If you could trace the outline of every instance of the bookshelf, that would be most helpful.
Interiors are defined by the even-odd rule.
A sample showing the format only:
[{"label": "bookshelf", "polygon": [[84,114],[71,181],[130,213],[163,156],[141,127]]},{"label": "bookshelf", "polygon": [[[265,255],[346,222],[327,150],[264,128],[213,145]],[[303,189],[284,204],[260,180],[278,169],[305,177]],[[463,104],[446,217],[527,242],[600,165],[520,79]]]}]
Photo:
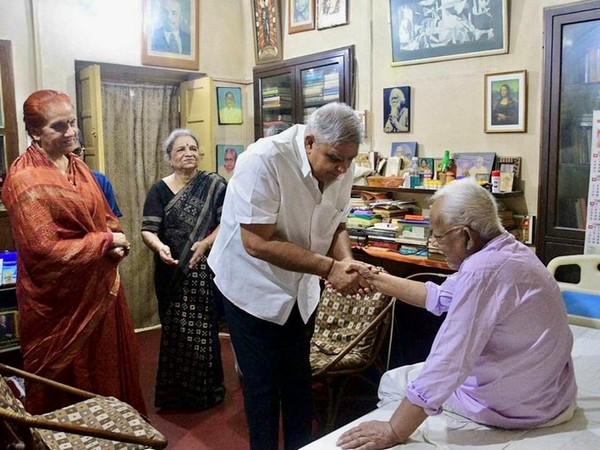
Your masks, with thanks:
[{"label": "bookshelf", "polygon": [[597,0],[544,9],[545,27],[542,135],[538,205],[538,224],[535,243],[538,256],[545,264],[558,255],[583,254],[589,182],[592,133],[592,111],[600,109],[600,4]]},{"label": "bookshelf", "polygon": [[255,67],[253,71],[255,116],[255,138],[258,139],[264,136],[266,130],[271,126],[282,122],[290,124],[305,123],[310,115],[319,107],[329,102],[338,101],[345,102],[354,108],[353,87],[354,59],[354,45]]}]

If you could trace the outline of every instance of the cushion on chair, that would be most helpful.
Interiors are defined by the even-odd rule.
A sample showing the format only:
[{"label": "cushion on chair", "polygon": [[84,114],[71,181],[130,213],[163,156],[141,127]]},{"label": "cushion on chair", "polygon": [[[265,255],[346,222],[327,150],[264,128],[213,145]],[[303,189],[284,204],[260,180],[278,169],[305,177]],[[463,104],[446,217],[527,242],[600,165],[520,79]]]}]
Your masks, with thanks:
[{"label": "cushion on chair", "polygon": [[[390,301],[389,297],[379,293],[354,297],[345,296],[326,290],[322,295],[316,318],[315,330],[311,344],[311,368],[314,373],[326,365],[334,358],[377,317]],[[371,354],[371,348],[377,335],[377,326],[363,338],[364,339],[335,366],[336,371],[349,367],[355,368],[368,362]]]},{"label": "cushion on chair", "polygon": [[[10,410],[22,416],[31,416],[25,409],[21,401],[16,398],[12,390],[7,383],[4,377],[0,376],[0,407]],[[39,434],[36,429],[29,429],[34,447],[37,449],[46,449],[46,447],[43,443]],[[4,424],[9,427],[13,435],[17,436],[21,439],[26,442],[28,441],[28,436],[24,436],[22,435],[24,428],[20,428],[18,429],[8,423]],[[4,438],[0,434],[0,438]]]},{"label": "cushion on chair", "polygon": [[[152,438],[162,435],[144,420],[135,409],[113,397],[104,397],[98,396],[63,408],[41,416],[46,419],[58,422],[98,428],[115,432],[125,433]],[[38,430],[43,440],[50,448],[64,450],[129,449],[144,449],[148,447],[105,440],[91,437],[39,429]]]}]

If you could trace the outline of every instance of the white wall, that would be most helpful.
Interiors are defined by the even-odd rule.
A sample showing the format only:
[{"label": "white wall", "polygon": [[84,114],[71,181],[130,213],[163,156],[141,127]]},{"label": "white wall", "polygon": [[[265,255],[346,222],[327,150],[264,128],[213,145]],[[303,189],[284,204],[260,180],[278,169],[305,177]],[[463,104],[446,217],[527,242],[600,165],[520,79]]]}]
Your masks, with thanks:
[{"label": "white wall", "polygon": [[[74,61],[79,60],[135,66],[141,66],[142,24],[142,0],[0,0],[0,38],[12,41],[17,111],[19,122],[20,151],[25,151],[26,137],[21,125],[22,105],[27,96],[36,89],[49,88],[65,91],[75,98],[75,84]],[[219,78],[224,78],[244,87],[244,95],[251,98],[251,70],[253,63],[253,41],[242,37],[252,34],[249,3],[236,0],[200,0],[200,72]],[[248,119],[246,127],[217,127],[217,139],[225,143],[243,143],[252,137],[252,121]],[[253,111],[250,101],[248,111]]]},{"label": "white wall", "polygon": [[[539,168],[543,35],[543,7],[565,4],[571,0],[510,0],[510,48],[508,54],[398,67],[391,67],[389,0],[349,0],[349,25],[287,35],[287,0],[282,0],[283,56],[289,58],[354,44],[357,62],[356,91],[356,108],[369,110],[369,137],[363,150],[375,149],[387,154],[393,141],[418,141],[421,156],[440,156],[446,148],[452,151],[493,151],[500,156],[523,156],[522,176],[525,181],[525,196],[528,212],[536,213]],[[0,0],[0,39],[12,40],[16,85],[16,102],[19,108],[28,94],[37,88],[51,87],[75,94],[73,66],[75,59],[139,66],[141,42],[141,0]],[[200,0],[201,14],[200,71],[222,80],[222,84],[237,84],[245,86],[246,114],[245,125],[251,128],[253,119],[251,77],[254,64],[254,43],[250,0]],[[485,134],[483,130],[484,74],[519,70],[528,70],[528,128],[526,133]],[[408,84],[412,89],[411,133],[383,134],[383,88]],[[218,126],[217,141],[224,143],[249,143],[238,141],[251,138],[251,130]],[[35,56],[34,35],[39,45],[39,57]],[[21,147],[26,142],[21,131]]]},{"label": "white wall", "polygon": [[[284,34],[284,53],[286,58],[355,43],[358,63],[356,108],[369,110],[369,147],[388,155],[393,141],[418,141],[420,156],[441,157],[445,149],[455,152],[491,151],[501,156],[523,156],[522,178],[525,182],[525,197],[527,212],[536,214],[537,205],[539,166],[543,48],[543,8],[572,2],[568,0],[509,0],[509,54],[498,55],[405,66],[392,66],[389,0],[375,0],[365,1],[349,0],[349,25],[325,30],[304,32],[291,35]],[[528,109],[526,133],[484,133],[484,74],[528,70]],[[383,132],[383,88],[410,85],[412,106],[411,129],[410,133],[388,134]]]}]

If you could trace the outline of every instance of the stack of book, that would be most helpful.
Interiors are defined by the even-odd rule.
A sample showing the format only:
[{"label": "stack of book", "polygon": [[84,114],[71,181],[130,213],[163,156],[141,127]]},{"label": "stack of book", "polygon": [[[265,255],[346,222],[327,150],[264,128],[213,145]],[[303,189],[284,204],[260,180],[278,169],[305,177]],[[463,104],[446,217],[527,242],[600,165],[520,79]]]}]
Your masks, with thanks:
[{"label": "stack of book", "polygon": [[394,218],[400,219],[405,217],[405,215],[412,213],[414,205],[413,201],[383,200],[384,201],[376,201],[371,204],[371,207],[374,213],[379,214],[383,217],[391,219]]},{"label": "stack of book", "polygon": [[428,255],[428,259],[446,262],[446,258],[444,254],[440,251],[438,246],[437,245],[433,245],[430,240],[427,245]]},{"label": "stack of book", "polygon": [[398,239],[398,234],[399,230],[397,226],[387,223],[381,223],[365,229],[368,239],[368,245],[374,247],[383,248],[398,251],[401,245]]}]

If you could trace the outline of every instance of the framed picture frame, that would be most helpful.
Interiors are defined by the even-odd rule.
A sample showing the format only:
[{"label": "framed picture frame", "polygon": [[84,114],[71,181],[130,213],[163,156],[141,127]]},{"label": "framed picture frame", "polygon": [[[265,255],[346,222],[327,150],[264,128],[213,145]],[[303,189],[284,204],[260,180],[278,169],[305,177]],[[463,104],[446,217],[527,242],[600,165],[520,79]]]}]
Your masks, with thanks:
[{"label": "framed picture frame", "polygon": [[300,32],[315,30],[315,0],[288,0],[288,16],[289,20],[288,25],[288,34],[292,34]]},{"label": "framed picture frame", "polygon": [[518,132],[526,132],[527,128],[527,70],[499,73],[493,74],[486,74],[484,80],[485,90],[484,113],[484,132],[489,133]]},{"label": "framed picture frame", "polygon": [[143,0],[142,64],[147,65],[190,70],[199,70],[199,0]]},{"label": "framed picture frame", "polygon": [[317,27],[319,30],[348,24],[348,19],[347,0],[317,0]]},{"label": "framed picture frame", "polygon": [[18,316],[19,314],[17,310],[4,310],[0,310],[0,351],[12,350],[19,347],[19,329]]},{"label": "framed picture frame", "polygon": [[218,121],[220,125],[243,124],[242,96],[240,87],[228,87],[216,87],[217,95]]},{"label": "framed picture frame", "polygon": [[433,1],[411,0],[390,0],[392,56],[392,66],[416,64],[445,60],[508,53],[508,0],[479,0]]},{"label": "framed picture frame", "polygon": [[252,0],[253,16],[253,23],[255,35],[255,47],[256,63],[259,64],[280,60],[282,59],[282,45],[280,19],[279,1],[275,0]]},{"label": "framed picture frame", "polygon": [[464,153],[454,153],[453,156],[457,168],[456,177],[470,177],[474,178],[478,181],[485,182],[489,182],[494,165],[496,154],[493,152],[466,152]]},{"label": "framed picture frame", "polygon": [[238,156],[245,150],[244,145],[218,144],[216,147],[216,162],[217,166],[216,169],[217,173],[229,181],[233,175]]},{"label": "framed picture frame", "polygon": [[417,142],[392,142],[391,147],[390,155],[393,157],[399,157],[401,161],[401,169],[405,169],[409,167],[412,159],[412,157],[418,156],[418,146]]},{"label": "framed picture frame", "polygon": [[410,86],[400,86],[402,87],[384,88],[383,93],[383,103],[384,107],[383,116],[384,132],[389,133],[401,133],[410,131]]}]

